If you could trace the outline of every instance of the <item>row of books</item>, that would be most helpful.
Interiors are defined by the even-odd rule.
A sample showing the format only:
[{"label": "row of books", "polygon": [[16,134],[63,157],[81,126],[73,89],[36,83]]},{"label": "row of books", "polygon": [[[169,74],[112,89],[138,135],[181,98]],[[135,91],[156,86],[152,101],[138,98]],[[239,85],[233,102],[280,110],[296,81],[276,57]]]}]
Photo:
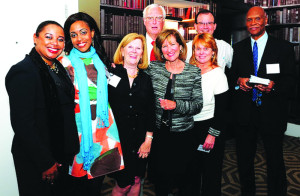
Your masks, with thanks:
[{"label": "row of books", "polygon": [[275,37],[279,38],[295,43],[299,43],[300,41],[299,34],[300,36],[300,27],[293,27],[289,28],[283,28],[270,31],[268,31],[269,34],[274,36]]},{"label": "row of books", "polygon": [[278,24],[295,23],[300,23],[300,8],[294,8],[290,9],[284,8],[281,10],[268,10],[268,20],[269,24]]},{"label": "row of books", "polygon": [[113,61],[113,57],[117,48],[119,43],[118,41],[110,40],[103,40],[103,45],[105,49],[107,55],[111,61],[112,63]]},{"label": "row of books", "polygon": [[285,5],[298,4],[300,4],[300,0],[244,0],[245,3],[247,3],[257,6],[264,6],[269,7]]},{"label": "row of books", "polygon": [[200,5],[195,7],[185,8],[178,8],[166,6],[164,6],[165,12],[166,10],[166,15],[169,16],[174,17],[178,17],[184,19],[194,19],[196,14],[198,13],[200,9],[209,9],[209,5],[207,4],[202,4]]},{"label": "row of books", "polygon": [[147,5],[151,4],[151,0],[102,0],[100,1],[101,5],[111,5],[115,6],[131,8],[138,9],[144,9]]},{"label": "row of books", "polygon": [[104,9],[101,9],[101,13],[100,11],[101,17],[101,34],[120,35],[125,35],[129,33],[134,32],[141,34],[145,34],[146,33],[143,21],[143,18],[140,16],[124,14],[122,15],[116,15],[112,13],[106,13]]}]

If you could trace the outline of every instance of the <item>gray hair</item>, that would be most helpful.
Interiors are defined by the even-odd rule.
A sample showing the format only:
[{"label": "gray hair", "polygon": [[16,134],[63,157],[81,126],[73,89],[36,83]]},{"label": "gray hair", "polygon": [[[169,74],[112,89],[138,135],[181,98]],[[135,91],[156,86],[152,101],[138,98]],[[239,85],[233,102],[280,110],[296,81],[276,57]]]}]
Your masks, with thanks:
[{"label": "gray hair", "polygon": [[166,17],[166,13],[165,9],[161,6],[157,4],[151,4],[147,6],[143,11],[143,18],[145,18],[146,12],[150,9],[157,7],[161,9],[163,14],[163,18],[165,19]]}]

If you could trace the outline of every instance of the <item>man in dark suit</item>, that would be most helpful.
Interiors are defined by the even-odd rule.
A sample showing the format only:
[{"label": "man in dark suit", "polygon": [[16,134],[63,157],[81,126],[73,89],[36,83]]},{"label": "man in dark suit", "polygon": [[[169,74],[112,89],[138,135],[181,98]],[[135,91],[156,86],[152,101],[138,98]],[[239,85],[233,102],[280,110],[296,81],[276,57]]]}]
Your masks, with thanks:
[{"label": "man in dark suit", "polygon": [[[236,138],[238,165],[242,195],[255,195],[255,184],[254,161],[256,150],[257,137],[260,136],[263,142],[266,153],[267,171],[268,195],[273,196],[282,196],[286,195],[287,188],[285,167],[283,157],[283,138],[287,125],[288,103],[288,99],[296,83],[294,57],[294,53],[292,45],[286,41],[276,39],[268,35],[265,29],[268,19],[266,14],[262,8],[258,7],[252,7],[248,12],[246,18],[246,23],[247,29],[251,36],[234,45],[234,52],[232,66],[229,77],[229,83],[233,92],[232,101],[233,111],[236,128]],[[268,85],[258,84],[252,85],[249,82],[250,75],[255,75],[259,77],[271,80]]]}]

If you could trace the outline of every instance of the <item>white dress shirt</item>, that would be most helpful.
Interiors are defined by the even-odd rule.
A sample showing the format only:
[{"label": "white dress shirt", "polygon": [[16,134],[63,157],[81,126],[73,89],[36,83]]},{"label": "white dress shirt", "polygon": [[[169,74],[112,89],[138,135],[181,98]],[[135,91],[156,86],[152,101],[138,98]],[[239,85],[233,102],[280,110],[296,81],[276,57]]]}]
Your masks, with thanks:
[{"label": "white dress shirt", "polygon": [[263,53],[268,39],[268,35],[267,32],[265,32],[262,37],[261,36],[258,40],[254,40],[251,36],[251,47],[253,52],[253,46],[255,41],[257,42],[258,54],[258,62],[257,69],[259,69],[259,67]]}]

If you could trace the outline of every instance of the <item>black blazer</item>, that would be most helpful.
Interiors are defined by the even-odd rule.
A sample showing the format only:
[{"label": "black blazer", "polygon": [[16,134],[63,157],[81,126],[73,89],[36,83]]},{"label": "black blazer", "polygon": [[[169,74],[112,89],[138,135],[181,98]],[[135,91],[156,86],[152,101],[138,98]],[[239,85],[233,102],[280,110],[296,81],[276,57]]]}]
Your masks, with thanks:
[{"label": "black blazer", "polygon": [[[266,78],[275,82],[274,90],[267,94],[263,92],[262,100],[262,104],[259,108],[262,120],[265,123],[285,130],[287,121],[288,107],[288,99],[294,89],[296,82],[296,74],[294,53],[293,46],[288,42],[283,40],[279,40],[269,36],[268,37],[267,43],[259,66],[258,77]],[[251,114],[251,108],[256,107],[252,100],[252,91],[247,92],[240,90],[235,90],[234,88],[237,84],[237,78],[242,77],[248,78],[254,74],[253,54],[251,47],[251,41],[250,37],[234,45],[234,52],[232,64],[229,74],[229,84],[232,94],[232,101],[234,117],[234,122],[238,123],[242,125],[246,125],[250,122]],[[280,69],[280,73],[276,74],[267,74],[266,69],[266,64],[274,64],[279,62]]]},{"label": "black blazer", "polygon": [[116,65],[116,69],[111,69],[110,71],[121,78],[117,87],[115,87],[108,85],[109,102],[111,106],[116,122],[119,132],[121,143],[123,150],[137,151],[145,139],[146,132],[153,132],[155,127],[155,114],[154,95],[152,83],[149,75],[142,70],[140,70],[138,76],[135,78],[131,88],[130,87],[126,69],[121,65]]},{"label": "black blazer", "polygon": [[[61,99],[58,100],[65,100],[60,103],[61,110],[63,117],[63,123],[56,126],[59,127],[58,135],[53,138],[50,137],[52,131],[49,127],[49,123],[57,123],[52,121],[51,120],[52,116],[48,116],[42,84],[41,77],[37,68],[31,58],[27,55],[24,60],[11,67],[6,77],[5,84],[9,96],[11,120],[12,127],[15,134],[13,139],[12,150],[13,155],[18,157],[16,160],[22,161],[22,164],[34,165],[38,172],[43,172],[53,166],[55,162],[61,163],[66,160],[56,160],[62,157],[61,154],[63,154],[67,157],[73,157],[79,152],[79,142],[75,120],[74,105],[74,96]],[[64,138],[63,144],[62,148],[54,151],[50,146],[56,138]],[[70,96],[72,95],[65,94],[65,96]],[[62,153],[59,155],[56,153]]]}]

